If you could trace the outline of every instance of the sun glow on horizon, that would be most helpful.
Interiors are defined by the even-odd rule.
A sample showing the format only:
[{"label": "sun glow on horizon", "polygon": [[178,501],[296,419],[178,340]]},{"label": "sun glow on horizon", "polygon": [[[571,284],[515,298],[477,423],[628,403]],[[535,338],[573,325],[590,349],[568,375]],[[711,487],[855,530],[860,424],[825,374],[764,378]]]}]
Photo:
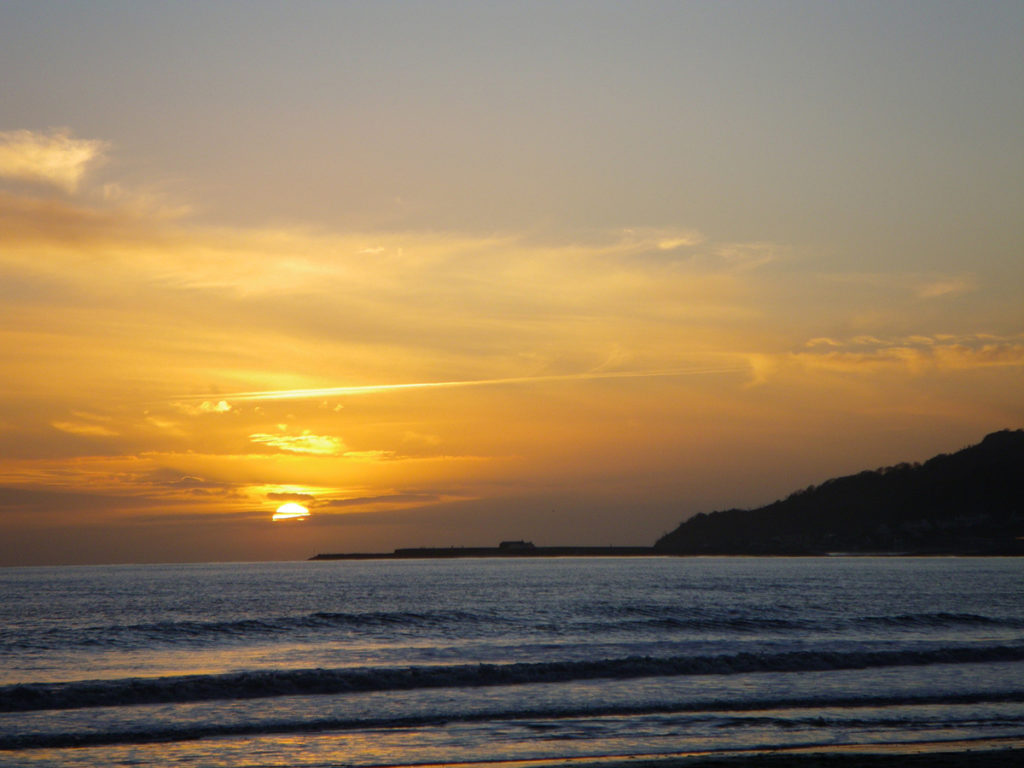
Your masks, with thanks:
[{"label": "sun glow on horizon", "polygon": [[294,502],[288,502],[278,507],[272,518],[273,521],[302,520],[308,518],[310,514],[307,508]]},{"label": "sun glow on horizon", "polygon": [[[169,3],[126,15],[113,3],[68,9],[58,25],[44,3],[0,4],[0,104],[0,567],[122,562],[298,561],[320,551],[387,552],[402,546],[469,546],[520,537],[556,543],[647,546],[697,512],[758,507],[828,478],[951,452],[997,431],[1024,427],[1024,259],[1020,258],[1024,155],[1020,150],[1023,2],[959,4],[953,11],[928,2],[799,5],[651,3],[628,17],[607,4],[532,4],[511,19],[499,4],[383,3],[266,4],[248,16]],[[116,102],[70,97],[53,110],[52,94],[84,93],[120,72]],[[197,71],[210,79],[201,99],[184,86]],[[83,29],[69,47],[66,28]]]}]

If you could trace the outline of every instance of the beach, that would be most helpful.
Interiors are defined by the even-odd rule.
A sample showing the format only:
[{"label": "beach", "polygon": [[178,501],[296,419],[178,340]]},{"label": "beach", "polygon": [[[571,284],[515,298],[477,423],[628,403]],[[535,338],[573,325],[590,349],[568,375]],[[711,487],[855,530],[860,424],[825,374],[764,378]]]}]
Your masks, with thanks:
[{"label": "beach", "polygon": [[882,745],[872,748],[827,748],[817,747],[745,752],[736,754],[684,754],[658,757],[638,756],[626,759],[612,758],[606,761],[546,763],[545,766],[600,766],[604,768],[788,768],[965,768],[999,768],[1019,764],[1024,756],[1024,740],[1012,739],[978,742],[934,743],[911,745]]}]

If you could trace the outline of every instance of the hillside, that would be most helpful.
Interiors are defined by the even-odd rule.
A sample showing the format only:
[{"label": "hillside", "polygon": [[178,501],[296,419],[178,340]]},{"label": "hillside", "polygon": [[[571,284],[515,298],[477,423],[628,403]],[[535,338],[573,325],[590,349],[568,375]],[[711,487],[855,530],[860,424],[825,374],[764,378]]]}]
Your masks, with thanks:
[{"label": "hillside", "polygon": [[732,509],[694,516],[657,541],[655,550],[665,553],[692,554],[805,554],[825,552],[871,552],[1024,554],[1024,444],[1024,430],[1006,430],[988,435],[981,443],[951,454],[941,454],[921,464],[903,464],[829,480],[818,486],[812,486],[766,506],[751,510]]}]

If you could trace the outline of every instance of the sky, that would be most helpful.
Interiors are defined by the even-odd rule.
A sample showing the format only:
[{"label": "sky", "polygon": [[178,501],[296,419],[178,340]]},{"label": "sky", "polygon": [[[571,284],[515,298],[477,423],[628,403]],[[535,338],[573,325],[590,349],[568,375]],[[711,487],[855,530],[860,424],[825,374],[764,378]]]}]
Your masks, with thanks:
[{"label": "sky", "polygon": [[[0,3],[0,534],[0,565],[298,559],[320,552],[377,552],[412,546],[476,546],[523,538],[541,545],[649,545],[694,513],[764,504],[830,477],[955,451],[999,429],[1024,427],[1024,8],[1021,2],[602,2],[57,2]],[[272,520],[284,503],[302,504],[311,514]]]}]

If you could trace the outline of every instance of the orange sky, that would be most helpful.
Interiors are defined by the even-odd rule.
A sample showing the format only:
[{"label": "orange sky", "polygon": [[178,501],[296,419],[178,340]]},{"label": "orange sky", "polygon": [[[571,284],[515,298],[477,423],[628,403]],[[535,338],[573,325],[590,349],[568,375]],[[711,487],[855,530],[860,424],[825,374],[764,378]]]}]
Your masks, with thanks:
[{"label": "orange sky", "polygon": [[[849,5],[838,15],[780,3],[783,20],[759,26],[757,5],[705,10],[641,3],[635,16],[605,4],[523,5],[520,15],[441,2],[456,24],[418,25],[421,8],[384,3],[324,9],[302,6],[279,47],[264,47],[285,6],[260,3],[232,60],[219,53],[242,32],[216,8],[199,24],[156,4],[119,17],[121,35],[73,10],[43,4],[81,33],[72,43],[30,6],[0,8],[0,65],[10,74],[0,98],[0,564],[301,558],[323,551],[387,551],[399,546],[492,544],[514,537],[546,544],[647,544],[694,512],[764,503],[826,477],[959,449],[992,431],[1024,425],[1023,91],[1020,5],[993,3],[967,19],[890,8]],[[271,523],[273,510],[290,500],[310,508],[308,520]],[[694,46],[672,47],[664,26],[691,31]],[[604,54],[554,34],[570,27]],[[396,58],[354,38],[353,23]],[[841,67],[827,55],[837,50],[856,57]],[[352,43],[336,48],[324,25]],[[532,62],[514,40],[534,43]],[[890,79],[873,77],[880,56]]]}]

